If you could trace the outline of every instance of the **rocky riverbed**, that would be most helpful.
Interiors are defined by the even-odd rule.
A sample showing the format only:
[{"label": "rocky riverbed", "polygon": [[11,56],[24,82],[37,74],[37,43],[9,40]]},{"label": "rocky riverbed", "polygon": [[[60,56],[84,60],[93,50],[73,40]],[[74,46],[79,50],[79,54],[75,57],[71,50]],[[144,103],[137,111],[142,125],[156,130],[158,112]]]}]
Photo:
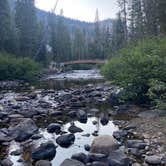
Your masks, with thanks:
[{"label": "rocky riverbed", "polygon": [[0,91],[0,157],[2,166],[29,166],[33,165],[38,166],[47,166],[51,165],[56,166],[148,166],[152,165],[161,166],[165,166],[166,162],[166,158],[165,149],[166,145],[165,140],[165,119],[160,117],[158,113],[153,113],[146,108],[142,108],[137,106],[118,102],[117,98],[120,91],[117,87],[103,82],[98,84],[90,84],[74,88],[66,88],[65,90],[43,89],[34,89],[30,91],[17,92],[13,91]]}]

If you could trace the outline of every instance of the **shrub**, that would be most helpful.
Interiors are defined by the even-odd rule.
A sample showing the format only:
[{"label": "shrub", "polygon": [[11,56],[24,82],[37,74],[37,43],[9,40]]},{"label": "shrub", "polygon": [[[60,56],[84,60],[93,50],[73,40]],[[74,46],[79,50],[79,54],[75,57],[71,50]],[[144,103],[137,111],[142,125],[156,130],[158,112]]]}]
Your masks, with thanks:
[{"label": "shrub", "polygon": [[9,55],[5,53],[0,53],[0,80],[13,80],[15,79],[29,81],[34,80],[39,74],[41,67],[39,64],[32,60],[28,58],[17,58],[11,55]]},{"label": "shrub", "polygon": [[152,39],[148,39],[140,41],[134,46],[131,46],[121,50],[119,54],[119,57],[112,58],[102,69],[102,73],[107,79],[112,80],[112,82],[124,88],[125,93],[124,98],[130,100],[140,102],[142,103],[150,99],[149,94],[148,92],[151,87],[150,80],[157,80],[160,82],[166,82],[166,39],[161,39],[156,38]]},{"label": "shrub", "polygon": [[166,82],[162,82],[157,80],[150,80],[149,85],[150,87],[148,91],[148,95],[152,101],[153,101],[157,108],[161,109],[162,110],[166,110]]}]

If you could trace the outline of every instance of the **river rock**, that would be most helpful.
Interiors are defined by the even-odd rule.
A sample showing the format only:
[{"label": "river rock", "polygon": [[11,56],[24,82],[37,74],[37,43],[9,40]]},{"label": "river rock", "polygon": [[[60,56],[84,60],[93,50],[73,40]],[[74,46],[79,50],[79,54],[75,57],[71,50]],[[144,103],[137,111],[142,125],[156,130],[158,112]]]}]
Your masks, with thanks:
[{"label": "river rock", "polygon": [[[0,119],[2,119],[2,120],[8,117],[8,113],[5,112],[0,112]],[[1,110],[2,108],[0,108]],[[0,110],[0,111],[2,111]],[[0,106],[1,107],[1,106]]]},{"label": "river rock", "polygon": [[50,133],[55,133],[53,132],[57,133],[60,133],[61,129],[61,125],[56,123],[54,123],[50,124],[47,128],[47,131]]},{"label": "river rock", "polygon": [[52,166],[51,162],[49,161],[43,160],[41,160],[37,162],[35,166]]},{"label": "river rock", "polygon": [[84,131],[80,128],[74,125],[71,125],[68,130],[70,133],[75,133],[82,132]]},{"label": "river rock", "polygon": [[83,153],[79,153],[72,155],[72,157],[71,158],[75,160],[77,160],[85,164],[87,163],[87,156]]},{"label": "river rock", "polygon": [[38,132],[38,128],[35,123],[32,119],[25,119],[25,120],[21,122],[17,125],[14,127],[9,128],[9,135],[13,137],[16,141],[20,142],[28,140],[31,136],[37,132]]},{"label": "river rock", "polygon": [[86,112],[82,110],[78,110],[77,115],[78,120],[81,122],[87,122],[87,116]]},{"label": "river rock", "polygon": [[84,144],[84,148],[86,151],[90,151],[91,148],[90,145],[86,144],[85,146]]},{"label": "river rock", "polygon": [[32,152],[32,159],[35,160],[45,160],[49,159],[50,160],[54,158],[56,154],[56,147],[53,142],[49,141],[49,142],[41,144],[39,147]]},{"label": "river rock", "polygon": [[128,140],[127,143],[127,147],[130,148],[144,149],[145,149],[145,148],[147,145],[147,143],[146,143],[141,140]]},{"label": "river rock", "polygon": [[94,153],[98,153],[107,154],[107,155],[114,150],[116,150],[118,147],[118,142],[112,137],[114,136],[102,135],[104,136],[99,136],[94,139],[91,146],[91,152]]},{"label": "river rock", "polygon": [[145,158],[145,162],[152,165],[157,165],[161,164],[161,157],[154,155],[152,156],[146,156]]},{"label": "river rock", "polygon": [[93,162],[86,166],[108,166],[108,164],[104,162],[94,161],[96,162]]},{"label": "river rock", "polygon": [[109,121],[109,119],[108,115],[106,115],[102,114],[101,119],[100,121],[103,126],[107,125]]},{"label": "river rock", "polygon": [[71,159],[68,159],[64,160],[62,164],[59,166],[86,166],[84,164],[79,161]]},{"label": "river rock", "polygon": [[10,137],[6,134],[4,132],[0,131],[0,143],[8,142],[12,141],[13,138]]},{"label": "river rock", "polygon": [[73,134],[68,134],[60,136],[56,139],[56,143],[60,145],[62,147],[66,147],[66,148],[73,144],[75,140],[75,135]]},{"label": "river rock", "polygon": [[89,153],[87,157],[88,158],[87,161],[90,162],[101,161],[105,161],[107,159],[107,155],[98,153]]},{"label": "river rock", "polygon": [[17,156],[21,155],[22,151],[23,150],[20,149],[16,150],[10,153],[10,155]]},{"label": "river rock", "polygon": [[5,159],[1,161],[1,166],[11,166],[15,164],[9,159]]},{"label": "river rock", "polygon": [[130,166],[131,162],[130,158],[128,158],[128,157],[124,152],[120,150],[116,150],[116,151],[111,152],[109,156],[108,161],[110,166]]}]

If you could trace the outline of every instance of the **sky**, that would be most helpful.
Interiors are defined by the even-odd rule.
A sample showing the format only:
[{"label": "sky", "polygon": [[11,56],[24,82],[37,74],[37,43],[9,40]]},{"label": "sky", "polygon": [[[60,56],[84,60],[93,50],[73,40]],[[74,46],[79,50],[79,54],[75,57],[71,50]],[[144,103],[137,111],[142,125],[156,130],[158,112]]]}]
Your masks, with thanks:
[{"label": "sky", "polygon": [[[116,0],[59,0],[57,8],[55,13],[58,14],[60,13],[60,9],[63,9],[64,13],[64,16],[71,18],[80,20],[84,21],[93,22],[95,19],[95,15],[97,7],[99,11],[99,16],[100,20],[103,20],[109,18],[115,18],[116,14],[118,10],[117,4]],[[54,6],[56,2],[56,0],[36,0],[36,6],[41,9],[48,11],[52,11],[51,10]]]}]

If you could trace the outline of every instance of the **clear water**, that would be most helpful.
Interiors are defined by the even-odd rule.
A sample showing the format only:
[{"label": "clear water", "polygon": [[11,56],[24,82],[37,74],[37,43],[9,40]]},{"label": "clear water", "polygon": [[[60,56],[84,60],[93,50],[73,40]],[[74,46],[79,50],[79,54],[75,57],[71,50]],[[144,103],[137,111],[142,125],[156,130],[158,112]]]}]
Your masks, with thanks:
[{"label": "clear water", "polygon": [[[57,152],[55,157],[52,161],[52,165],[55,166],[59,166],[66,158],[70,158],[73,154],[81,152],[86,153],[87,153],[84,149],[84,145],[89,144],[90,146],[92,142],[95,137],[91,134],[95,131],[98,131],[98,134],[101,135],[112,135],[114,131],[118,131],[118,127],[113,124],[112,121],[108,121],[110,122],[106,125],[104,127],[100,122],[100,118],[92,117],[90,118],[88,118],[88,120],[86,124],[81,123],[77,121],[74,122],[76,126],[77,126],[83,129],[84,131],[81,133],[76,133],[75,136],[76,138],[74,144],[72,145],[68,148],[63,148],[59,146],[57,148]],[[43,136],[41,139],[34,141],[33,146],[33,147],[37,147],[38,146],[42,143],[46,142],[50,140],[54,142],[56,146],[56,138],[60,135],[52,134],[48,133],[46,129],[42,129],[41,127],[40,132]],[[17,156],[17,157],[9,155],[9,158],[14,162],[14,166],[22,166],[26,164],[17,162],[18,159],[22,157],[21,156]],[[17,149],[19,149],[20,145],[19,143],[13,142],[12,142],[9,148],[9,153]],[[68,131],[68,129],[70,126],[70,122],[63,125],[63,131]],[[98,122],[97,125],[93,125],[93,121],[95,120]],[[82,135],[89,134],[91,135],[88,137]],[[29,147],[28,153],[32,152],[31,151]]]}]

